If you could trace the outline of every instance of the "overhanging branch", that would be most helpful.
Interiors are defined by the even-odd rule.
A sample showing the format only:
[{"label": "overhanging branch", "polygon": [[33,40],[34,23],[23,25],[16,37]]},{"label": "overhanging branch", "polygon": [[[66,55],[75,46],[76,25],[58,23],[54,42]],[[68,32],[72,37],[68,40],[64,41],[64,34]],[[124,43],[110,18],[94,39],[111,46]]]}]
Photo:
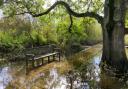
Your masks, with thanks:
[{"label": "overhanging branch", "polygon": [[71,31],[71,30],[73,23],[72,15],[68,15],[70,16],[70,25],[68,29],[70,33]]},{"label": "overhanging branch", "polygon": [[74,16],[77,17],[90,17],[95,18],[98,22],[102,24],[103,20],[103,17],[99,15],[94,12],[90,12],[80,13],[74,12],[66,2],[62,1],[58,1],[56,2],[49,8],[44,12],[38,14],[34,14],[30,13],[33,17],[37,17],[47,14],[58,5],[63,5],[66,9],[69,14]]}]

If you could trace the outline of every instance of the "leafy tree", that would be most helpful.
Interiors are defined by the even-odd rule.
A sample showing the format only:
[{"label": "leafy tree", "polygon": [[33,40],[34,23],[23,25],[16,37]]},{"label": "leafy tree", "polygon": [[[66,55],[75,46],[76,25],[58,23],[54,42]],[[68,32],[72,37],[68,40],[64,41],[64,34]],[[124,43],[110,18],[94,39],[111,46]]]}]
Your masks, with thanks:
[{"label": "leafy tree", "polygon": [[0,6],[4,5],[3,4],[3,0],[0,0]]}]

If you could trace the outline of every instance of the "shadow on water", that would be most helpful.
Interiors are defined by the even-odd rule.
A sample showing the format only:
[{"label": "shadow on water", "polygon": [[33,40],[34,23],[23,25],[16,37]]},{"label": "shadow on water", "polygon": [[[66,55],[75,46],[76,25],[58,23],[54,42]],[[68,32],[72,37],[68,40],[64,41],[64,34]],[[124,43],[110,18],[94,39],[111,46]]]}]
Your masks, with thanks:
[{"label": "shadow on water", "polygon": [[127,89],[127,82],[122,81],[122,80],[110,75],[107,73],[101,70],[100,66],[101,56],[101,47],[95,47],[97,48],[92,48],[86,51],[81,52],[69,58],[67,59],[69,60],[64,60],[60,62],[53,62],[51,63],[36,69],[30,72],[29,75],[25,75],[25,62],[7,63],[0,67],[0,89]]}]

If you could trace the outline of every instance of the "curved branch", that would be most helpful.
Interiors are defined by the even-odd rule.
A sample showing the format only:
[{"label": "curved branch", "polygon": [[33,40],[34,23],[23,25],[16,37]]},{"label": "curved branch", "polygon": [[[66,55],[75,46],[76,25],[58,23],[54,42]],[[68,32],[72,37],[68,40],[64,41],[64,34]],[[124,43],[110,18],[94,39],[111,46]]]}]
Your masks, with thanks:
[{"label": "curved branch", "polygon": [[72,15],[70,13],[69,17],[70,15],[70,25],[68,29],[71,34],[71,30],[73,23]]},{"label": "curved branch", "polygon": [[58,1],[56,2],[48,9],[44,12],[38,14],[34,14],[30,13],[33,17],[37,17],[47,14],[58,5],[63,5],[66,9],[69,14],[74,16],[77,17],[90,17],[94,18],[100,23],[104,22],[103,21],[103,17],[93,12],[92,12],[78,13],[73,11],[67,3],[63,1]]}]

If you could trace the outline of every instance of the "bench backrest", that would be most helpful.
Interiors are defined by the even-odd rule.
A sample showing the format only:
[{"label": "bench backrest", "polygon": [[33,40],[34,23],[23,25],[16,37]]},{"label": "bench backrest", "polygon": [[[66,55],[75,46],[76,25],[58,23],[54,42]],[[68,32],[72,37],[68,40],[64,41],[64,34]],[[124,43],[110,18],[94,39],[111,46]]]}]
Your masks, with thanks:
[{"label": "bench backrest", "polygon": [[25,54],[29,54],[40,55],[54,52],[54,48],[57,48],[53,45],[45,45],[47,46],[42,46],[38,47],[30,48],[25,49]]}]

